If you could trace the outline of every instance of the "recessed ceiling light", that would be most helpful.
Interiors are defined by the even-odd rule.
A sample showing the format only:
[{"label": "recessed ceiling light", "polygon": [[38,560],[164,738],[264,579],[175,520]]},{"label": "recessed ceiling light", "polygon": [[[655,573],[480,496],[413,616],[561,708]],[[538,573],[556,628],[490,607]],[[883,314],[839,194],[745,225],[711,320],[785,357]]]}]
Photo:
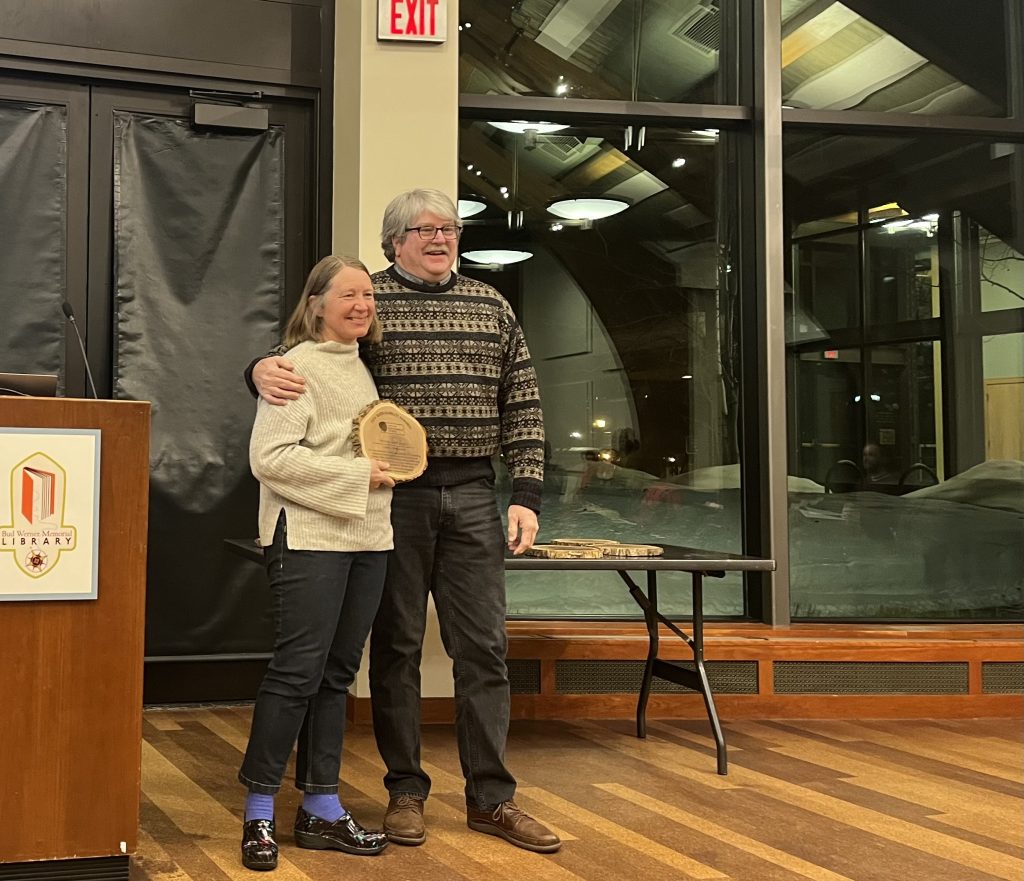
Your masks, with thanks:
[{"label": "recessed ceiling light", "polygon": [[628,203],[620,200],[607,198],[580,198],[558,200],[550,205],[547,210],[560,218],[572,220],[599,220],[620,213],[629,207]]},{"label": "recessed ceiling light", "polygon": [[458,216],[463,219],[468,218],[480,213],[485,210],[486,206],[484,202],[474,198],[458,199]]},{"label": "recessed ceiling light", "polygon": [[531,252],[519,250],[493,249],[483,249],[463,252],[462,257],[474,263],[481,264],[495,264],[503,266],[520,262],[530,259],[533,255]]},{"label": "recessed ceiling light", "polygon": [[548,134],[569,128],[568,124],[558,124],[546,122],[533,122],[517,120],[515,121],[489,122],[491,126],[503,131],[520,134],[530,131],[540,134]]},{"label": "recessed ceiling light", "polygon": [[686,163],[686,159],[682,157],[677,157],[679,158],[674,159],[672,163],[672,168],[679,168],[683,167]]}]

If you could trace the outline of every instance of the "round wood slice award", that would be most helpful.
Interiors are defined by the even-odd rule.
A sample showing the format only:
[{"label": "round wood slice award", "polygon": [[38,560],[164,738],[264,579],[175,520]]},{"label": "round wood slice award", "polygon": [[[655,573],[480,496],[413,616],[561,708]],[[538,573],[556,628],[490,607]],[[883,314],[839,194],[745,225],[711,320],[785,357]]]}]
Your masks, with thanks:
[{"label": "round wood slice award", "polygon": [[600,547],[619,544],[617,540],[603,539],[581,538],[557,538],[552,540],[551,544],[577,547],[581,546],[588,547]]},{"label": "round wood slice award", "polygon": [[427,468],[427,437],[423,426],[406,410],[389,400],[378,400],[364,408],[353,420],[352,438],[356,456],[363,456],[389,463],[388,474],[397,482],[409,481],[421,475]]},{"label": "round wood slice award", "polygon": [[598,559],[603,556],[601,548],[593,546],[573,546],[549,544],[539,544],[533,546],[525,551],[526,556],[555,559]]},{"label": "round wood slice award", "polygon": [[626,558],[658,556],[664,555],[664,549],[659,546],[640,544],[632,544],[619,543],[611,545],[603,545],[601,549],[604,557]]},{"label": "round wood slice award", "polygon": [[601,551],[604,557],[622,558],[660,556],[664,554],[664,549],[659,546],[644,544],[622,543],[615,540],[603,539],[573,538],[559,538],[552,541],[553,546],[570,548],[591,547]]}]

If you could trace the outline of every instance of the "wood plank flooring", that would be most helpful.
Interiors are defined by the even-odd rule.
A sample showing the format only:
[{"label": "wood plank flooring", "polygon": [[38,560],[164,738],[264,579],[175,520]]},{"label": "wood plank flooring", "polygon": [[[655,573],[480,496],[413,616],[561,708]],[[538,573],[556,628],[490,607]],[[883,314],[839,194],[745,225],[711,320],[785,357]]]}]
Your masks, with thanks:
[{"label": "wood plank flooring", "polygon": [[[509,743],[509,765],[520,781],[518,803],[555,828],[566,843],[553,857],[531,854],[465,828],[461,775],[451,726],[425,727],[423,762],[435,785],[427,807],[428,841],[420,848],[391,847],[375,859],[295,848],[289,830],[300,795],[287,785],[278,799],[280,866],[269,878],[291,881],[363,881],[455,881],[486,878],[501,881],[808,881],[1020,881],[1024,876],[1024,749],[1019,720],[730,722],[725,727],[730,749],[730,775],[715,774],[714,750],[705,721],[651,721],[646,742],[633,737],[631,722],[514,722]],[[205,709],[148,710],[144,717],[142,825],[132,881],[218,881],[259,877],[240,866],[238,851],[243,790],[234,780],[248,734],[250,707],[218,707]],[[369,729],[358,725],[346,734],[341,800],[368,826],[379,826],[386,797],[381,781],[383,769]]]}]

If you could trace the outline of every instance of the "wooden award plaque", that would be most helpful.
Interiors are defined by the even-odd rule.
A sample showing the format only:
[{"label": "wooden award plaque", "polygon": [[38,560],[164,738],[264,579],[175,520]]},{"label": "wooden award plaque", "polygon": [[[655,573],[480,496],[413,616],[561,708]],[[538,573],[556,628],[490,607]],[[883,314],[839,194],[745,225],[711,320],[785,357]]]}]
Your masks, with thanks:
[{"label": "wooden award plaque", "polygon": [[644,544],[622,543],[615,540],[603,539],[569,538],[559,538],[552,541],[552,546],[577,549],[583,547],[588,547],[600,550],[602,556],[620,558],[659,556],[663,555],[664,549],[659,546]]},{"label": "wooden award plaque", "polygon": [[581,546],[600,547],[619,544],[617,540],[603,539],[575,538],[558,538],[552,540],[551,544],[575,547]]},{"label": "wooden award plaque", "polygon": [[525,551],[526,556],[556,559],[598,559],[603,556],[601,548],[593,546],[572,546],[549,544],[541,544],[533,546]]},{"label": "wooden award plaque", "polygon": [[662,556],[665,550],[659,546],[640,544],[633,544],[617,543],[612,545],[605,545],[601,547],[603,556],[620,558]]},{"label": "wooden award plaque", "polygon": [[356,455],[371,458],[389,463],[388,474],[397,482],[409,481],[421,475],[427,468],[427,438],[423,426],[406,410],[389,400],[378,400],[364,408],[353,420],[352,438]]}]

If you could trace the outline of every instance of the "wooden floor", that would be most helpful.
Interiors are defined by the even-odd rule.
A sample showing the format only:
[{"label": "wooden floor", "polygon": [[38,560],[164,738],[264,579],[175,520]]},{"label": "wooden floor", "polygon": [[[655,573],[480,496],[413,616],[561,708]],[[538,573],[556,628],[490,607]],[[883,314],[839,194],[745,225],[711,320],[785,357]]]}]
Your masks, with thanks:
[{"label": "wooden floor", "polygon": [[[725,724],[731,763],[728,777],[717,776],[706,722],[651,722],[647,742],[634,738],[629,722],[514,722],[509,744],[510,765],[520,782],[518,803],[553,826],[566,842],[556,856],[533,855],[467,829],[453,732],[449,726],[427,726],[424,737],[424,763],[435,784],[427,806],[428,840],[422,848],[391,847],[376,859],[296,849],[289,833],[299,795],[287,786],[278,800],[281,860],[275,879],[426,881],[481,878],[503,881],[682,881],[686,879],[729,879],[733,881],[979,881],[1024,879],[1024,754],[1019,720],[739,722]],[[148,710],[144,718],[142,828],[132,881],[207,881],[261,877],[240,867],[238,851],[243,790],[234,780],[248,733],[250,710],[246,706],[195,710]],[[381,782],[382,767],[369,730],[359,725],[348,732],[343,769],[342,800],[365,825],[379,826],[386,795]]]}]

